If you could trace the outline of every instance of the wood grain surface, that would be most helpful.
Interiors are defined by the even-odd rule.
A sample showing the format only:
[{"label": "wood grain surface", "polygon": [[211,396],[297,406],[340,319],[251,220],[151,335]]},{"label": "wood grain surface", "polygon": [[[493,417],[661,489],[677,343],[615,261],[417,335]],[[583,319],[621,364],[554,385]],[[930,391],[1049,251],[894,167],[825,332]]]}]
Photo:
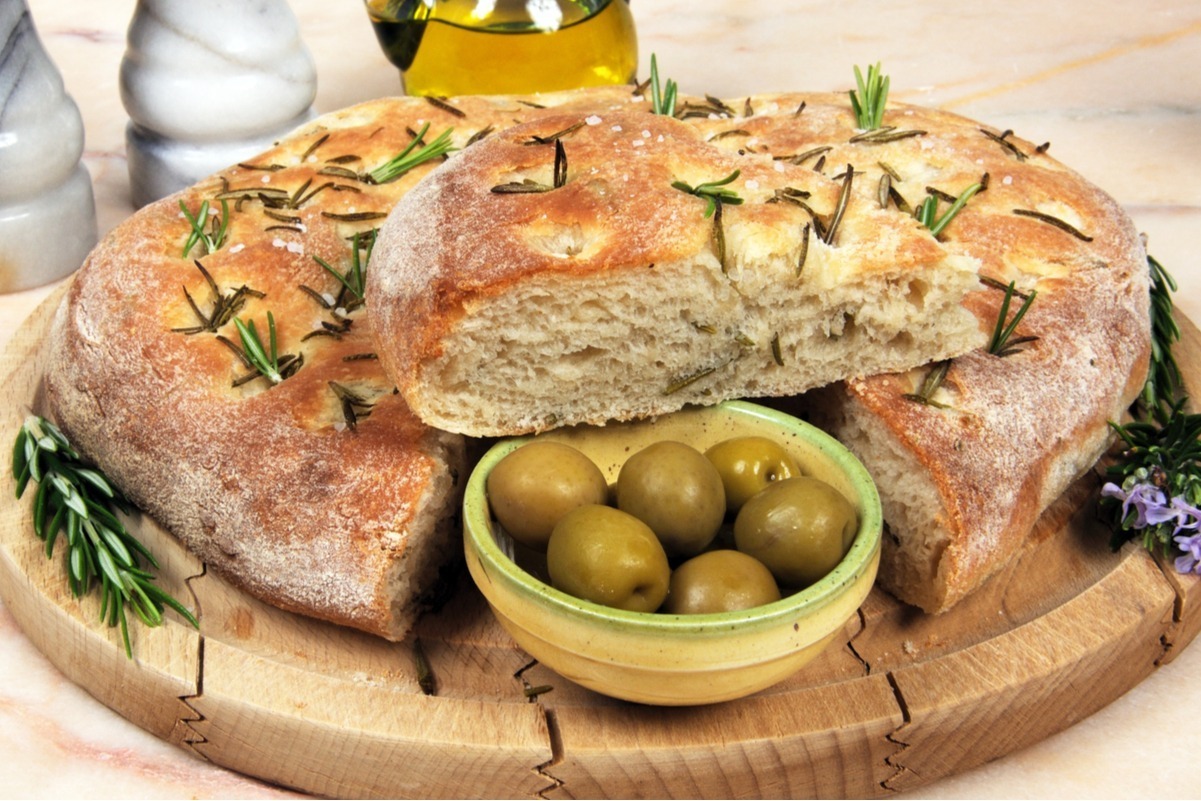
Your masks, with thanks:
[{"label": "wood grain surface", "polygon": [[[1045,514],[1020,557],[976,594],[946,614],[929,617],[876,590],[829,650],[793,678],[750,698],[706,707],[659,709],[612,700],[574,686],[528,658],[497,625],[464,571],[441,609],[424,617],[410,642],[392,643],[265,606],[228,586],[148,518],[136,517],[129,524],[161,563],[160,584],[198,613],[199,632],[172,615],[161,628],[131,627],[134,659],[126,659],[119,632],[100,623],[97,597],[73,598],[66,586],[61,545],[50,560],[31,530],[29,500],[15,501],[11,473],[6,469],[0,511],[0,597],[35,645],[68,677],[127,719],[205,760],[278,784],[321,795],[352,797],[880,797],[915,788],[1010,753],[1072,725],[1126,692],[1190,643],[1201,627],[1201,580],[1177,574],[1135,546],[1111,553],[1107,533],[1095,518],[1098,474],[1085,475]],[[26,414],[39,410],[44,335],[61,291],[30,317],[0,358],[0,430],[13,437]],[[1201,334],[1185,319],[1177,357],[1193,391],[1201,387]],[[421,687],[418,662],[428,665],[433,687]]]}]

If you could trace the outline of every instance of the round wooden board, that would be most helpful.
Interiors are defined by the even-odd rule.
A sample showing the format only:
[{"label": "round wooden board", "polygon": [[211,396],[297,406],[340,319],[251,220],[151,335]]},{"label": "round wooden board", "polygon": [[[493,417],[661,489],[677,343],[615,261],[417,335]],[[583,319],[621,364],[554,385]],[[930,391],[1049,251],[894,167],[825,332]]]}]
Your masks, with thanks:
[{"label": "round wooden board", "polygon": [[[348,797],[879,797],[920,786],[1025,747],[1086,717],[1130,689],[1190,642],[1201,627],[1201,581],[1174,573],[1134,546],[1113,554],[1093,513],[1099,478],[1085,475],[1044,515],[1021,556],[976,594],[943,616],[926,616],[876,590],[830,649],[794,678],[748,699],[705,707],[660,709],[614,701],[576,687],[531,660],[501,631],[465,573],[441,609],[424,617],[413,640],[396,644],[280,611],[233,590],[147,518],[130,524],[161,562],[160,584],[198,612],[199,632],[173,617],[157,630],[133,626],[134,660],[127,659],[117,630],[99,624],[97,598],[73,599],[66,587],[60,550],[49,560],[31,530],[29,500],[16,502],[8,470],[0,506],[0,596],[29,637],[67,676],[130,721],[206,760],[271,782],[321,795]],[[26,322],[0,359],[0,430],[14,437],[24,415],[39,410],[44,336],[60,294],[51,298]],[[1201,388],[1201,334],[1183,319],[1184,337],[1176,355],[1193,389]],[[419,682],[418,663],[427,663],[432,688]]]}]

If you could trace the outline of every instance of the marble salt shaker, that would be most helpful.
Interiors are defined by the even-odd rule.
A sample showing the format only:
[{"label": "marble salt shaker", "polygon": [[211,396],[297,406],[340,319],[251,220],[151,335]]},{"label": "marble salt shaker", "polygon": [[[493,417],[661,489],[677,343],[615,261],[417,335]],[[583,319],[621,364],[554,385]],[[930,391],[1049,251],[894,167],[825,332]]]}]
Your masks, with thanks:
[{"label": "marble salt shaker", "polygon": [[13,292],[47,284],[76,270],[97,240],[96,211],[91,177],[81,161],[85,133],[79,109],[65,90],[61,75],[40,42],[26,0],[0,0],[0,293]]},{"label": "marble salt shaker", "polygon": [[120,68],[121,98],[130,119],[125,133],[133,203],[139,207],[172,193],[269,148],[285,134],[314,116],[312,105],[316,90],[316,71],[312,57],[301,40],[297,20],[285,0],[208,0],[200,4],[175,0],[138,0],[127,34],[127,46]]}]

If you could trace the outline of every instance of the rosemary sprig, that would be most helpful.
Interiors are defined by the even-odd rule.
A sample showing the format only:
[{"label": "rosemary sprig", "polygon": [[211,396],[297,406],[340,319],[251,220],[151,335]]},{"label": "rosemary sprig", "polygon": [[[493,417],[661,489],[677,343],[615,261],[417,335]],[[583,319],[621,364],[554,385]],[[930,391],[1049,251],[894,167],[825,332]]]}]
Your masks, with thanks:
[{"label": "rosemary sprig", "polygon": [[667,79],[665,84],[661,87],[656,55],[652,53],[650,63],[650,81],[652,112],[659,115],[674,116],[678,91],[678,86],[675,80]]},{"label": "rosemary sprig", "polygon": [[914,210],[914,216],[931,231],[932,236],[937,237],[962,210],[974,195],[986,187],[987,181],[983,179],[968,187],[955,198],[951,205],[942,215],[938,217],[938,207],[939,197],[937,193],[929,190],[927,196]]},{"label": "rosemary sprig", "polygon": [[1183,389],[1183,379],[1172,350],[1174,343],[1180,339],[1181,333],[1173,315],[1173,306],[1171,295],[1178,288],[1175,280],[1156,259],[1148,255],[1150,274],[1151,359],[1148,377],[1139,399],[1144,416],[1179,397]]},{"label": "rosemary sprig", "polygon": [[403,150],[387,162],[371,171],[368,175],[377,184],[387,183],[397,179],[412,169],[427,161],[441,157],[455,149],[451,143],[450,136],[453,129],[449,128],[444,131],[432,142],[423,145],[423,139],[430,126],[428,121]]},{"label": "rosemary sprig", "polygon": [[1176,288],[1175,282],[1159,262],[1148,255],[1148,267],[1151,272],[1152,357],[1147,383],[1132,410],[1136,419],[1122,426],[1111,421],[1109,426],[1125,445],[1117,460],[1106,472],[1112,480],[1102,487],[1100,509],[1110,519],[1112,547],[1116,548],[1137,537],[1147,550],[1175,557],[1175,569],[1182,573],[1201,573],[1201,415],[1184,412],[1188,399],[1171,348],[1181,335],[1173,317],[1172,291]]},{"label": "rosemary sprig", "polygon": [[198,259],[193,262],[203,276],[213,295],[213,307],[209,313],[203,312],[187,288],[183,288],[186,300],[199,321],[199,325],[173,328],[172,331],[190,335],[206,332],[217,332],[242,308],[249,297],[258,298],[266,297],[264,293],[250,288],[244,284],[231,293],[223,292],[211,275]]},{"label": "rosemary sprig", "polygon": [[858,66],[853,67],[858,91],[852,90],[849,93],[858,128],[864,131],[873,131],[881,127],[889,89],[889,78],[881,73],[881,64],[869,66],[866,81]]},{"label": "rosemary sprig", "polygon": [[1021,305],[1010,321],[1006,322],[1012,299],[1016,292],[1015,282],[1010,282],[1006,288],[995,327],[987,349],[988,353],[1001,357],[1012,355],[1020,350],[1019,345],[1034,341],[1038,337],[1022,337],[1015,339],[1011,338],[1018,324],[1026,314],[1038,294],[1037,290],[1031,290],[1025,297]]},{"label": "rosemary sprig", "polygon": [[159,567],[153,556],[127,529],[116,514],[132,512],[132,505],[101,471],[85,463],[58,427],[42,417],[28,416],[17,435],[12,453],[12,468],[16,484],[16,498],[21,499],[31,480],[37,484],[33,510],[34,533],[44,542],[47,558],[51,557],[59,533],[66,533],[66,559],[68,584],[74,597],[82,597],[99,581],[101,596],[100,619],[120,627],[127,657],[132,658],[126,611],[127,606],[147,627],[161,626],[165,606],[175,610],[194,627],[198,627],[196,616],[154,583],[156,577],[142,566]]},{"label": "rosemary sprig", "polygon": [[223,245],[227,235],[229,223],[229,209],[227,200],[220,199],[221,212],[215,220],[209,213],[209,200],[202,201],[197,214],[193,216],[181,198],[179,206],[191,229],[181,253],[181,258],[187,258],[197,244],[203,244],[206,255],[213,253]]},{"label": "rosemary sprig", "polygon": [[725,187],[739,177],[741,171],[737,169],[724,178],[714,181],[700,183],[694,187],[682,181],[673,181],[671,186],[681,191],[695,195],[705,200],[706,204],[704,216],[708,218],[714,214],[718,203],[733,205],[740,205],[744,200],[735,192]]},{"label": "rosemary sprig", "polygon": [[[236,316],[234,320],[242,345],[240,354],[247,366],[256,371],[251,377],[263,376],[273,384],[278,384],[294,373],[302,364],[302,357],[290,354],[280,357],[278,353],[276,326],[272,313],[268,310],[267,314],[269,341],[267,345],[262,342],[253,320],[246,324]],[[245,381],[235,381],[236,386]]]},{"label": "rosemary sprig", "polygon": [[1149,418],[1120,425],[1110,421],[1110,427],[1125,445],[1119,460],[1105,471],[1113,480],[1102,488],[1101,510],[1111,518],[1111,545],[1116,548],[1137,536],[1148,551],[1159,551],[1165,555],[1178,554],[1176,567],[1181,572],[1198,572],[1197,554],[1201,544],[1201,424],[1201,414],[1184,413],[1185,398],[1179,398],[1151,409]]},{"label": "rosemary sprig", "polygon": [[[344,275],[323,259],[314,254],[313,259],[340,283],[341,287],[330,308],[344,308],[348,311],[361,306],[365,298],[365,276],[375,241],[375,229],[370,233],[365,249],[360,240],[360,233],[356,232],[353,236],[351,250],[351,264]],[[347,301],[347,295],[351,296],[351,300]]]}]

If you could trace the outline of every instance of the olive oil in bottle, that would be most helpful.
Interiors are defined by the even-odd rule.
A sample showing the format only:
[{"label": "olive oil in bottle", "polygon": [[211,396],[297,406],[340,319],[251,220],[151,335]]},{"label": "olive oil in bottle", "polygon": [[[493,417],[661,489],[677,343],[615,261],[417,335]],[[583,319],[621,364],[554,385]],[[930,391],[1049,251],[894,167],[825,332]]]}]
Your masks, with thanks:
[{"label": "olive oil in bottle", "polygon": [[405,91],[411,95],[442,96],[544,92],[588,86],[627,83],[633,79],[637,65],[636,35],[628,0],[365,0],[370,18],[384,53],[401,71]]}]

